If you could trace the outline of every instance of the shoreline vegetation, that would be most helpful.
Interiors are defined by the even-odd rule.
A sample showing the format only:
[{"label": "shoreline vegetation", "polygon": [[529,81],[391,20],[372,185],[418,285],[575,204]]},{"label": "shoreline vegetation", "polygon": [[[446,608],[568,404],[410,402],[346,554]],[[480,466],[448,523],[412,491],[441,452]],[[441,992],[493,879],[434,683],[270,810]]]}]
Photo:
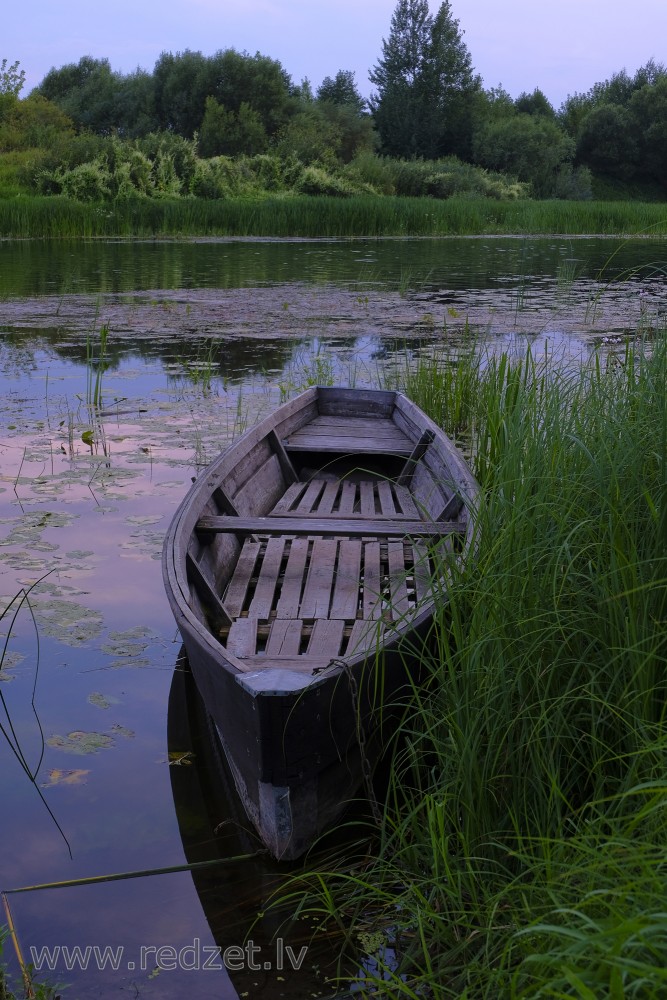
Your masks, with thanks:
[{"label": "shoreline vegetation", "polygon": [[667,988],[667,915],[664,908],[667,837],[666,635],[667,591],[667,332],[570,370],[545,355],[483,357],[474,350],[456,366],[430,359],[398,376],[396,383],[441,425],[467,443],[482,490],[477,564],[448,569],[450,602],[433,626],[421,681],[406,700],[398,734],[386,734],[393,758],[379,832],[358,827],[359,842],[324,870],[307,869],[287,879],[279,900],[316,921],[316,935],[338,928],[353,955],[365,952],[351,995],[468,1000],[664,996]]},{"label": "shoreline vegetation", "polygon": [[62,195],[52,196],[19,195],[0,199],[0,238],[39,239],[116,237],[150,239],[182,237],[335,238],[435,237],[477,235],[660,236],[667,233],[667,210],[661,203],[545,200],[496,201],[486,198],[454,197],[442,200],[420,197],[356,195],[345,198],[323,195],[304,195],[256,197],[231,197],[213,200],[193,197],[119,200],[112,202],[82,202]]}]

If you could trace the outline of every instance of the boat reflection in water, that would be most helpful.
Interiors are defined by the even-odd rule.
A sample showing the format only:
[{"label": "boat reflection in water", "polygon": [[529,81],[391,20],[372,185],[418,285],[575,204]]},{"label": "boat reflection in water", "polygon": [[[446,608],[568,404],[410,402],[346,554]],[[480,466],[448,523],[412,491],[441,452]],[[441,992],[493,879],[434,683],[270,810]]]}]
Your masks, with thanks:
[{"label": "boat reflection in water", "polygon": [[[338,966],[342,941],[330,939],[324,931],[313,933],[314,923],[306,919],[292,920],[292,907],[275,908],[266,906],[276,889],[302,868],[302,863],[277,863],[266,851],[244,812],[215,730],[198,693],[182,647],[174,672],[168,706],[168,742],[172,788],[179,829],[188,863],[217,861],[222,863],[192,870],[192,878],[220,955],[214,965],[224,965],[239,996],[267,1000],[301,1000],[348,995],[338,976],[343,972],[352,979],[360,964],[350,960],[343,971]],[[326,840],[331,847],[335,833]]]}]

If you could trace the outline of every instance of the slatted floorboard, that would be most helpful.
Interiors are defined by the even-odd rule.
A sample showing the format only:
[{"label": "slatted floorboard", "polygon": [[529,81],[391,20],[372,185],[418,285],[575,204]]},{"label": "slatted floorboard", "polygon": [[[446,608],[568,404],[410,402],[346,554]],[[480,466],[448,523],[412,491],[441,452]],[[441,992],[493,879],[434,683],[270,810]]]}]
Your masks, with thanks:
[{"label": "slatted floorboard", "polygon": [[269,656],[279,661],[286,658],[291,666],[311,670],[311,657],[330,659],[370,648],[380,641],[384,628],[411,615],[426,595],[431,575],[427,546],[417,541],[304,537],[298,536],[245,541],[235,572],[223,597],[225,606],[234,618],[225,640],[230,653],[241,658]]}]

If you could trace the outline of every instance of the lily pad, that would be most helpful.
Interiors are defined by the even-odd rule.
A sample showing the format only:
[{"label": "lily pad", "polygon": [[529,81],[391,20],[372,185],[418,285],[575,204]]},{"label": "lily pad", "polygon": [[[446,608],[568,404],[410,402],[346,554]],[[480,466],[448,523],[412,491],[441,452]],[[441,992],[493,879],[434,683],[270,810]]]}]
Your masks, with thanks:
[{"label": "lily pad", "polygon": [[55,735],[46,740],[48,745],[72,754],[83,755],[95,753],[102,749],[110,748],[114,746],[113,738],[105,734],[93,732],[74,731],[67,736]]},{"label": "lily pad", "polygon": [[112,704],[118,704],[120,700],[112,696],[106,696],[99,692],[93,692],[88,697],[88,702],[99,708],[104,709],[110,708]]},{"label": "lily pad", "polygon": [[48,773],[49,781],[42,783],[42,787],[46,788],[58,785],[69,785],[82,784],[86,782],[86,777],[91,771],[84,769],[66,770],[56,769],[51,769]]},{"label": "lily pad", "polygon": [[134,731],[127,728],[123,726],[118,724],[113,724],[110,731],[117,735],[122,736],[128,739],[133,739],[136,735]]}]

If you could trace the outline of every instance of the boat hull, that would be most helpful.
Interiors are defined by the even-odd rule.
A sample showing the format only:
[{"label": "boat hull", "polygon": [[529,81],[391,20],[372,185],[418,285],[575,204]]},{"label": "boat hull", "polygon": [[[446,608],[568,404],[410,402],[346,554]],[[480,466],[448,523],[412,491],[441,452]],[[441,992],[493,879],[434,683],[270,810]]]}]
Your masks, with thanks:
[{"label": "boat hull", "polygon": [[[230,447],[201,475],[177,511],[164,543],[163,568],[166,589],[198,689],[216,727],[246,813],[266,847],[278,859],[299,857],[341,814],[361,787],[393,732],[396,707],[405,701],[437,607],[447,600],[445,565],[466,558],[472,545],[476,483],[455,447],[421,412],[396,392],[313,389],[282,407]],[[425,536],[436,534],[431,548]]]}]

